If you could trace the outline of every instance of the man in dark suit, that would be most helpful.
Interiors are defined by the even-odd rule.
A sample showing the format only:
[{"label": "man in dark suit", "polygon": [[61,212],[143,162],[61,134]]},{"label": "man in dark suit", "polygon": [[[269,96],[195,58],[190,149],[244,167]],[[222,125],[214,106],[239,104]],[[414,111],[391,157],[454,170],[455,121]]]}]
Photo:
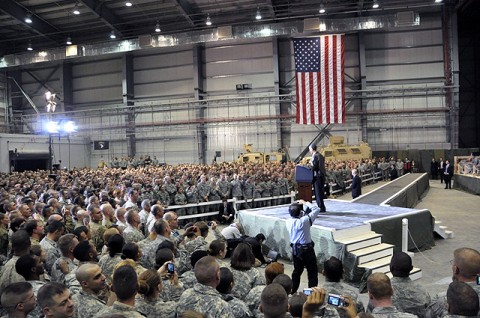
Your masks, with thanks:
[{"label": "man in dark suit", "polygon": [[232,204],[228,203],[226,199],[224,199],[222,203],[219,207],[219,222],[222,224],[231,224],[233,221],[235,212]]},{"label": "man in dark suit", "polygon": [[309,148],[312,157],[310,162],[313,175],[313,182],[316,201],[317,205],[320,209],[320,212],[326,212],[326,208],[323,200],[324,196],[325,174],[326,176],[325,167],[325,160],[323,156],[317,150],[317,145],[310,145]]},{"label": "man in dark suit", "polygon": [[351,186],[352,194],[352,198],[354,199],[358,197],[362,194],[361,191],[361,179],[358,175],[357,169],[353,169],[352,172],[352,182]]},{"label": "man in dark suit", "polygon": [[445,162],[445,166],[443,174],[444,174],[445,188],[446,189],[451,189],[451,181],[454,172],[453,165],[450,164],[449,160],[446,160]]}]

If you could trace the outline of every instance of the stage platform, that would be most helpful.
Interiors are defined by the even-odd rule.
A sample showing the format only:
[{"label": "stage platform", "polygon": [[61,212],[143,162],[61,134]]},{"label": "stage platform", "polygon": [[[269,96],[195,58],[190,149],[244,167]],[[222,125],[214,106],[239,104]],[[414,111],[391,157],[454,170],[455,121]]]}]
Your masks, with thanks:
[{"label": "stage platform", "polygon": [[[338,200],[324,200],[328,213],[320,213],[313,225],[311,231],[319,265],[332,256],[336,256],[344,262],[347,279],[353,282],[358,282],[365,271],[357,269],[360,265],[390,257],[394,250],[401,250],[402,218],[408,219],[411,238],[409,242],[409,250],[414,248],[412,238],[419,249],[427,249],[434,245],[433,235],[434,219],[429,211],[425,209],[415,209],[384,205],[387,199],[394,199],[399,196],[405,198],[405,189],[414,187],[418,191],[417,186],[418,182],[422,183],[424,178],[421,174],[414,177],[399,179],[405,186],[399,190],[395,182],[389,182],[397,189],[394,195],[383,196],[383,200],[377,200],[383,205],[378,205]],[[291,258],[291,252],[289,236],[285,226],[285,220],[290,218],[287,205],[238,211],[238,217],[244,228],[247,235],[252,236],[262,232],[267,238],[265,244],[270,248],[279,252],[282,257]],[[380,191],[387,193],[386,187],[381,187]],[[385,259],[384,263],[390,260]]]}]

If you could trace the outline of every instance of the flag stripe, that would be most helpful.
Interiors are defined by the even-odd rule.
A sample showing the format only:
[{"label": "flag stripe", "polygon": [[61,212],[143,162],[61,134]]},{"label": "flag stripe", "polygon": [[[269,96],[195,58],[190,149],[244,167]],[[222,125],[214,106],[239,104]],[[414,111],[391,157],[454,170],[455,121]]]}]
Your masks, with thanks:
[{"label": "flag stripe", "polygon": [[328,35],[317,38],[302,38],[294,39],[295,66],[296,74],[297,104],[297,111],[296,122],[302,124],[310,124],[345,123],[345,107],[344,66],[345,57],[344,52],[344,35]]}]

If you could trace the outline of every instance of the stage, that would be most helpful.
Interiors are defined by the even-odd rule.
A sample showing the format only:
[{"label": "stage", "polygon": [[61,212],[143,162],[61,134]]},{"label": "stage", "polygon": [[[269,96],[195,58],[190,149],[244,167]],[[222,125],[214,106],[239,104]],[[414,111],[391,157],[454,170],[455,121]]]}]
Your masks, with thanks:
[{"label": "stage", "polygon": [[[354,269],[360,264],[391,255],[392,250],[401,250],[402,218],[409,219],[409,229],[411,237],[409,241],[409,249],[414,249],[415,245],[421,250],[429,248],[434,245],[433,235],[434,219],[429,211],[425,209],[415,209],[384,205],[378,205],[336,200],[324,200],[328,213],[320,213],[314,222],[311,231],[319,265],[331,256],[335,256],[343,260],[347,275],[352,281],[359,280],[358,273],[353,273]],[[274,207],[244,210],[238,212],[238,217],[247,235],[254,236],[259,233],[264,233],[267,239],[265,245],[279,252],[282,257],[291,258],[291,252],[289,236],[285,226],[285,220],[289,218],[288,205]],[[377,235],[378,239],[374,245],[383,251],[378,252],[365,245],[355,243],[357,251],[345,242],[353,242],[355,238],[361,241],[369,241],[374,231]],[[409,182],[407,188],[418,187],[417,182]],[[402,197],[406,197],[401,193],[408,192],[403,188],[395,192]],[[414,180],[419,181],[425,179],[417,176]],[[395,181],[388,184],[396,187]],[[394,195],[389,197],[397,199],[398,195]],[[382,187],[381,191],[387,191]],[[385,250],[389,250],[389,255]]]}]

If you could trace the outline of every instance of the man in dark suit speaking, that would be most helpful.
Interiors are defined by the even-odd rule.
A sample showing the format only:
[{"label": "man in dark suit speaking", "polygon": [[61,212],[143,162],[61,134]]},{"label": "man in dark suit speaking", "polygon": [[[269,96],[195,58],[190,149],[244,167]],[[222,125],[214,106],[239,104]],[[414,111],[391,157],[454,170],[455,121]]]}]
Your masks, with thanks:
[{"label": "man in dark suit speaking", "polygon": [[313,175],[313,182],[316,202],[318,207],[320,208],[320,212],[326,212],[326,208],[323,202],[325,190],[324,192],[325,178],[325,160],[323,156],[317,150],[317,145],[310,145],[309,148],[312,157],[310,162]]},{"label": "man in dark suit speaking", "polygon": [[352,184],[351,182],[352,198],[354,199],[358,197],[362,194],[361,191],[361,179],[358,175],[358,173],[357,169],[353,169],[352,172]]}]

